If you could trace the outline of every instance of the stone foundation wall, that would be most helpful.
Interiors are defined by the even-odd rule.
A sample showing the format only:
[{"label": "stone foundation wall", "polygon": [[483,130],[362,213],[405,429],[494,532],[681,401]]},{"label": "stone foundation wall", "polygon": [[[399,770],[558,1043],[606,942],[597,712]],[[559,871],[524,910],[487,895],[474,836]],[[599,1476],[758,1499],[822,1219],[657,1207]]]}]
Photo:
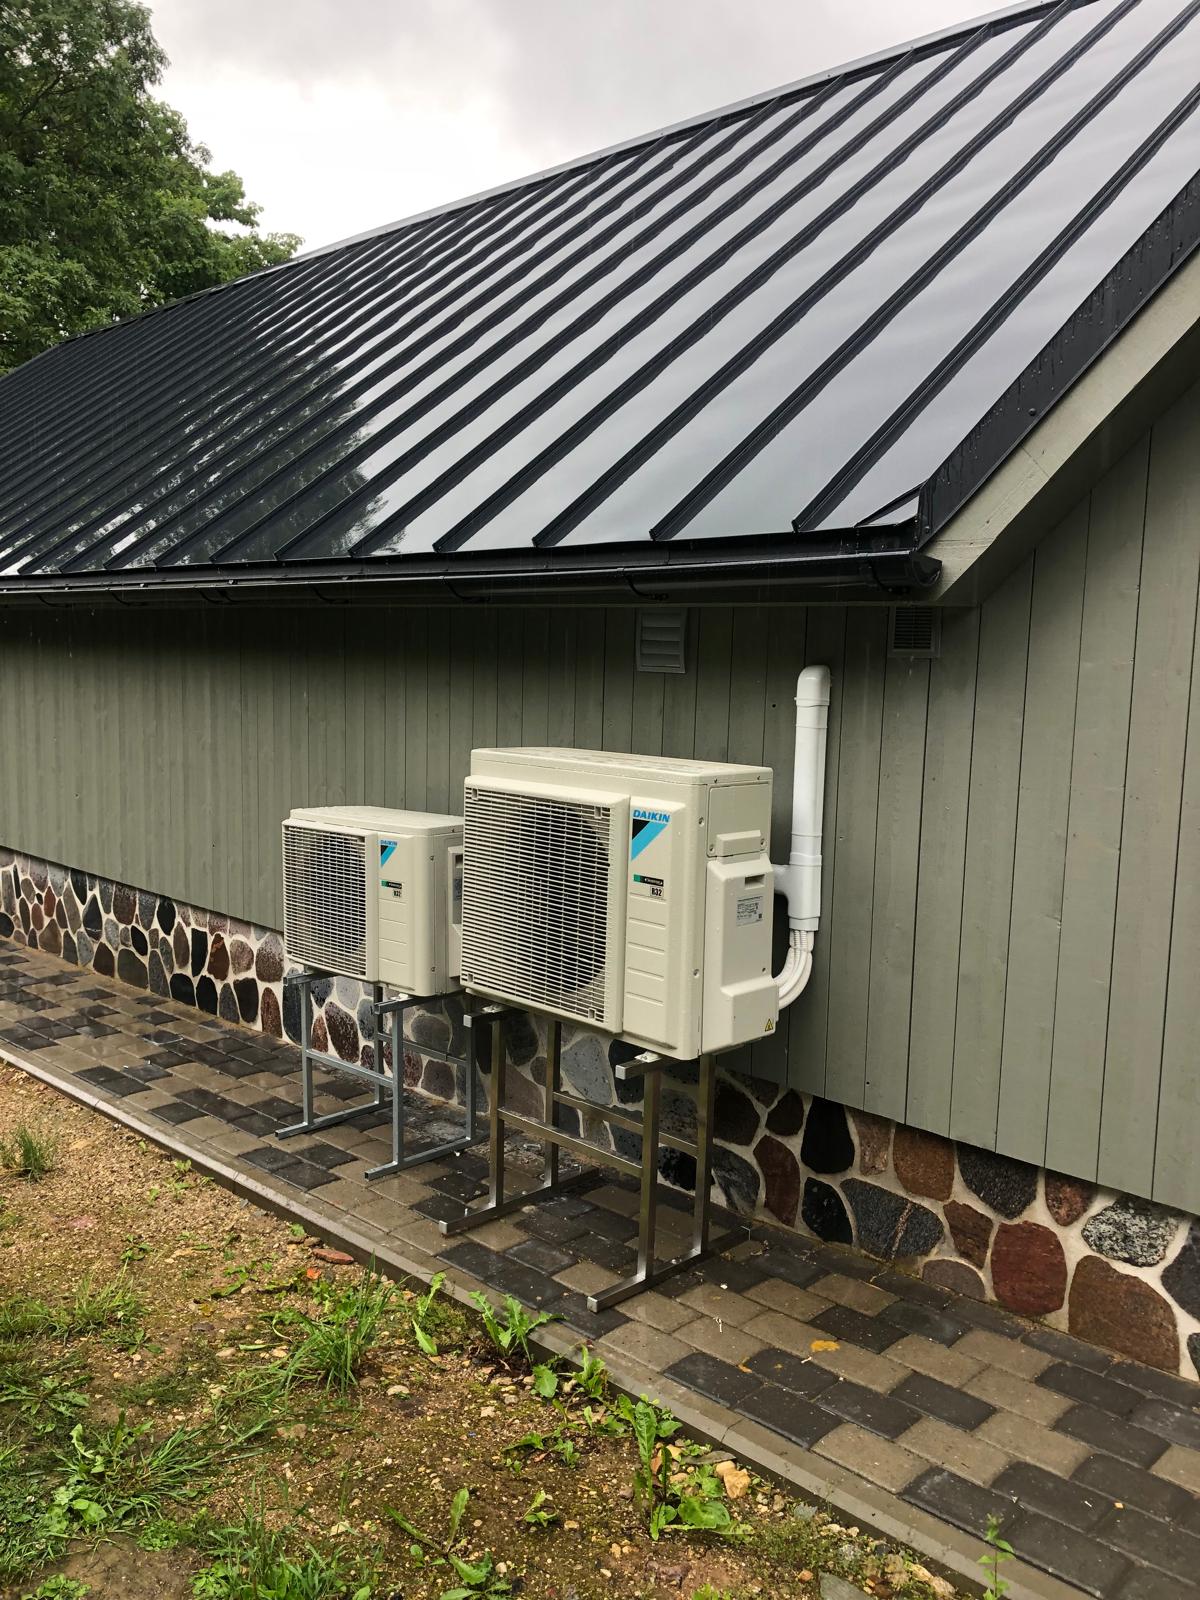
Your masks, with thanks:
[{"label": "stone foundation wall", "polygon": [[[932,1283],[1005,1306],[1142,1361],[1195,1378],[1200,1371],[1200,1222],[1144,1201],[731,1072],[718,1083],[714,1182],[730,1207],[901,1263]],[[299,1005],[283,988],[284,954],[280,933],[0,848],[0,934],[208,1012],[299,1043]],[[446,1100],[462,1097],[462,1071],[422,1055],[420,1046],[460,1054],[463,1040],[461,1003],[452,999],[411,1017],[404,1081]],[[313,1044],[348,1061],[369,1060],[370,1014],[363,985],[341,977],[314,985]],[[602,1105],[639,1105],[640,1083],[617,1083],[611,1069],[623,1046],[585,1032],[565,1030],[562,1071],[575,1094]],[[507,1027],[510,1105],[537,1115],[544,1064],[542,1030],[524,1017]],[[684,1066],[663,1093],[662,1127],[689,1137],[694,1130],[693,1068]],[[636,1159],[640,1142],[623,1130],[564,1111],[569,1130]],[[692,1158],[665,1149],[659,1162],[663,1179],[686,1192],[695,1187]]]}]

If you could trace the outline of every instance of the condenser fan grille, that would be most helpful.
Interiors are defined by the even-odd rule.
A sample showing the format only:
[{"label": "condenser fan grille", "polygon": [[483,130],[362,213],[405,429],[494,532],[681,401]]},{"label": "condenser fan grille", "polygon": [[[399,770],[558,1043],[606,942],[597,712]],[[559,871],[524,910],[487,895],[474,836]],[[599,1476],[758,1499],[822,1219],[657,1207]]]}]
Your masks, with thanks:
[{"label": "condenser fan grille", "polygon": [[610,815],[608,806],[517,794],[468,785],[465,798],[462,969],[465,978],[482,989],[584,1021],[605,1021]]},{"label": "condenser fan grille", "polygon": [[289,957],[307,967],[366,978],[367,955],[365,842],[361,835],[309,828],[289,822],[284,829],[285,941]]}]

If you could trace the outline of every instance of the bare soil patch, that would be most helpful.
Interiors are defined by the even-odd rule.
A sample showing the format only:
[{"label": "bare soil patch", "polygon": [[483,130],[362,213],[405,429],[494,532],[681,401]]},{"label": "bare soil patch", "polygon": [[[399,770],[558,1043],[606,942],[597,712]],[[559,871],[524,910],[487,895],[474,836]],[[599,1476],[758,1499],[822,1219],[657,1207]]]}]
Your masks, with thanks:
[{"label": "bare soil patch", "polygon": [[[722,1531],[648,1531],[648,1497],[637,1488],[638,1444],[613,1395],[585,1392],[563,1372],[553,1398],[541,1398],[525,1360],[498,1358],[477,1319],[438,1298],[423,1323],[438,1353],[423,1352],[411,1324],[420,1302],[414,1290],[364,1285],[361,1269],[315,1255],[323,1242],[265,1214],[124,1130],[21,1073],[0,1065],[0,1142],[25,1126],[53,1152],[51,1170],[37,1182],[0,1170],[0,1497],[0,1597],[25,1597],[59,1574],[90,1587],[57,1593],[149,1600],[368,1600],[434,1600],[448,1592],[561,1600],[816,1596],[821,1572],[838,1573],[881,1600],[948,1600],[954,1591],[911,1557],[782,1494],[671,1434],[656,1445],[652,1468],[674,1498],[718,1502]],[[341,1389],[305,1356],[308,1336],[349,1349],[365,1327],[372,1294],[381,1308],[377,1326],[354,1356],[353,1381]],[[290,1587],[267,1587],[253,1572],[283,1572],[290,1563],[300,1575]],[[452,1507],[465,1488],[470,1496],[452,1537]],[[391,1515],[397,1513],[427,1537],[415,1539]]]}]

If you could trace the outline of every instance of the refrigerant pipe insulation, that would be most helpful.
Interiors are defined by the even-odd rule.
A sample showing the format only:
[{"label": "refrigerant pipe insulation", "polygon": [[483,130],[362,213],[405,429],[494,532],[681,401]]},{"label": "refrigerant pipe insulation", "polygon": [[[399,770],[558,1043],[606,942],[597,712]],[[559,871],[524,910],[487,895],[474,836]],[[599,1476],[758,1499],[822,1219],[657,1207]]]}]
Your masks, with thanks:
[{"label": "refrigerant pipe insulation", "polygon": [[788,903],[789,943],[784,967],[777,977],[781,1008],[795,1001],[811,977],[813,944],[820,916],[823,808],[830,679],[830,670],[822,665],[803,668],[797,679],[791,842],[788,865],[774,867],[776,889],[784,895]]}]

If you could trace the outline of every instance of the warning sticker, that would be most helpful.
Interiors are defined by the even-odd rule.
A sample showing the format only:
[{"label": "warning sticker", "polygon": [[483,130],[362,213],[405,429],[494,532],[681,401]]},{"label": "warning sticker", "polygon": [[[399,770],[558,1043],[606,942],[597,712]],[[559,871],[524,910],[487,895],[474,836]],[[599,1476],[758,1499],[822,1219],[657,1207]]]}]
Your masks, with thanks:
[{"label": "warning sticker", "polygon": [[758,923],[763,920],[763,900],[761,896],[738,898],[736,905],[736,921],[738,925]]}]

